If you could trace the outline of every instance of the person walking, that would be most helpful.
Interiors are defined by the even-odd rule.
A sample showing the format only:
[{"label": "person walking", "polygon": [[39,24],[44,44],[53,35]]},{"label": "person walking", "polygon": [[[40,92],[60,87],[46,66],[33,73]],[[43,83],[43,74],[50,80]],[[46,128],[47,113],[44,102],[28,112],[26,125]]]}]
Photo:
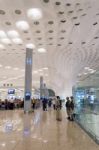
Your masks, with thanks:
[{"label": "person walking", "polygon": [[56,97],[55,97],[52,102],[53,104],[53,108],[55,111],[56,107],[55,105],[56,103]]},{"label": "person walking", "polygon": [[74,100],[73,96],[69,97],[71,98],[70,105],[70,120],[73,121],[74,121]]},{"label": "person walking", "polygon": [[60,97],[58,95],[56,98],[56,119],[57,121],[61,121],[62,120],[62,116],[60,106]]},{"label": "person walking", "polygon": [[65,105],[66,107],[67,115],[68,117],[66,118],[70,120],[70,116],[71,112],[70,114],[71,110],[71,106],[70,108],[71,104],[69,97],[66,97],[66,101],[67,100]]},{"label": "person walking", "polygon": [[33,113],[35,109],[35,106],[36,102],[34,98],[33,97],[32,103]]},{"label": "person walking", "polygon": [[42,101],[43,105],[43,111],[47,111],[47,99],[45,97]]}]

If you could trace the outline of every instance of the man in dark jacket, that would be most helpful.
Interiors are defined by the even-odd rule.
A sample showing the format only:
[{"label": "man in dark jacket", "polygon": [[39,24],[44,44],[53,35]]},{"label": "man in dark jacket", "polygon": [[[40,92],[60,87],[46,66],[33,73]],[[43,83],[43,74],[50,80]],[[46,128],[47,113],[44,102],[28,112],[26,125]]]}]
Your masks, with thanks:
[{"label": "man in dark jacket", "polygon": [[66,109],[68,117],[67,117],[70,121],[70,109],[71,111],[70,105],[71,103],[69,97],[66,97],[66,101],[67,100],[65,105],[66,107]]},{"label": "man in dark jacket", "polygon": [[71,98],[70,105],[70,120],[73,121],[74,119],[74,100],[73,96],[69,97]]}]

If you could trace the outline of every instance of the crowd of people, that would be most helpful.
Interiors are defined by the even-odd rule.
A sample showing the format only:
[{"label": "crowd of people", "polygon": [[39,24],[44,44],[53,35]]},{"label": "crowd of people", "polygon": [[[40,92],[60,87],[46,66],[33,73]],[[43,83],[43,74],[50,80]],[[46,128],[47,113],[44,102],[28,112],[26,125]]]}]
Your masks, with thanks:
[{"label": "crowd of people", "polygon": [[[59,96],[56,96],[56,97],[48,99],[46,98],[40,99],[42,100],[36,99],[33,98],[31,101],[32,105],[32,109],[34,113],[34,110],[38,108],[42,105],[42,107],[43,111],[47,111],[49,107],[50,108],[53,108],[53,110],[56,110],[56,119],[59,121],[63,120],[62,119],[61,111],[62,107],[62,101]],[[1,100],[0,98],[0,109],[11,110],[15,109],[16,108],[23,108],[24,106],[24,98],[23,100],[17,99],[16,99],[13,101],[5,99],[6,100],[2,101]],[[67,119],[71,121],[75,120],[74,119],[74,100],[73,96],[69,97],[66,97],[66,101],[65,105],[67,114]]]},{"label": "crowd of people", "polygon": [[[51,108],[53,104],[53,109],[56,110],[57,114],[56,112],[56,116],[57,120],[61,120],[62,119],[61,115],[62,117],[61,113],[62,105],[62,101],[59,96],[54,97],[53,99],[49,99],[49,100],[45,98],[42,99],[42,105],[43,111],[47,111],[49,107],[50,108]],[[73,121],[74,119],[74,100],[73,96],[69,97],[66,97],[66,101],[65,105],[68,118],[67,116],[67,118],[68,120]]]},{"label": "crowd of people", "polygon": [[[11,100],[13,99],[9,99],[1,100],[0,98],[0,109],[3,110],[10,110],[22,108],[24,107],[24,99],[17,99]],[[36,99],[33,99],[31,100],[32,104],[33,111],[35,107],[35,109],[38,108],[40,105],[40,100]]]},{"label": "crowd of people", "polygon": [[23,108],[24,104],[24,100],[17,99],[13,100],[12,99],[10,100],[11,99],[6,99],[2,101],[0,98],[0,109],[11,110],[12,110],[16,108]]}]

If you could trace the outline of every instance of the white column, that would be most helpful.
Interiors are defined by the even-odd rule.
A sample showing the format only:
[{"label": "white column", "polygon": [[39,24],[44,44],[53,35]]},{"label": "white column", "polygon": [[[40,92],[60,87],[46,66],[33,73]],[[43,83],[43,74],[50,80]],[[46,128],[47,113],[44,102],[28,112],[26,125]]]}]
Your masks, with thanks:
[{"label": "white column", "polygon": [[26,52],[25,67],[25,86],[24,101],[24,112],[30,112],[31,110],[31,101],[32,87],[32,61],[33,49],[27,48],[26,47]]},{"label": "white column", "polygon": [[43,76],[40,76],[40,99],[43,98]]}]

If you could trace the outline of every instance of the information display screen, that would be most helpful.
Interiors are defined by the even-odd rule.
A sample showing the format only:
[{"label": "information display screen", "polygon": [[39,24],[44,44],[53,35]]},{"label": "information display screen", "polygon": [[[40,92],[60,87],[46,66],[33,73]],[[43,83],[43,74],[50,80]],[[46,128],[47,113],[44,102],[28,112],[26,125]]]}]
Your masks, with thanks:
[{"label": "information display screen", "polygon": [[15,89],[8,89],[8,94],[15,94]]},{"label": "information display screen", "polygon": [[30,100],[31,98],[31,93],[30,92],[26,92],[25,95],[25,100]]}]

